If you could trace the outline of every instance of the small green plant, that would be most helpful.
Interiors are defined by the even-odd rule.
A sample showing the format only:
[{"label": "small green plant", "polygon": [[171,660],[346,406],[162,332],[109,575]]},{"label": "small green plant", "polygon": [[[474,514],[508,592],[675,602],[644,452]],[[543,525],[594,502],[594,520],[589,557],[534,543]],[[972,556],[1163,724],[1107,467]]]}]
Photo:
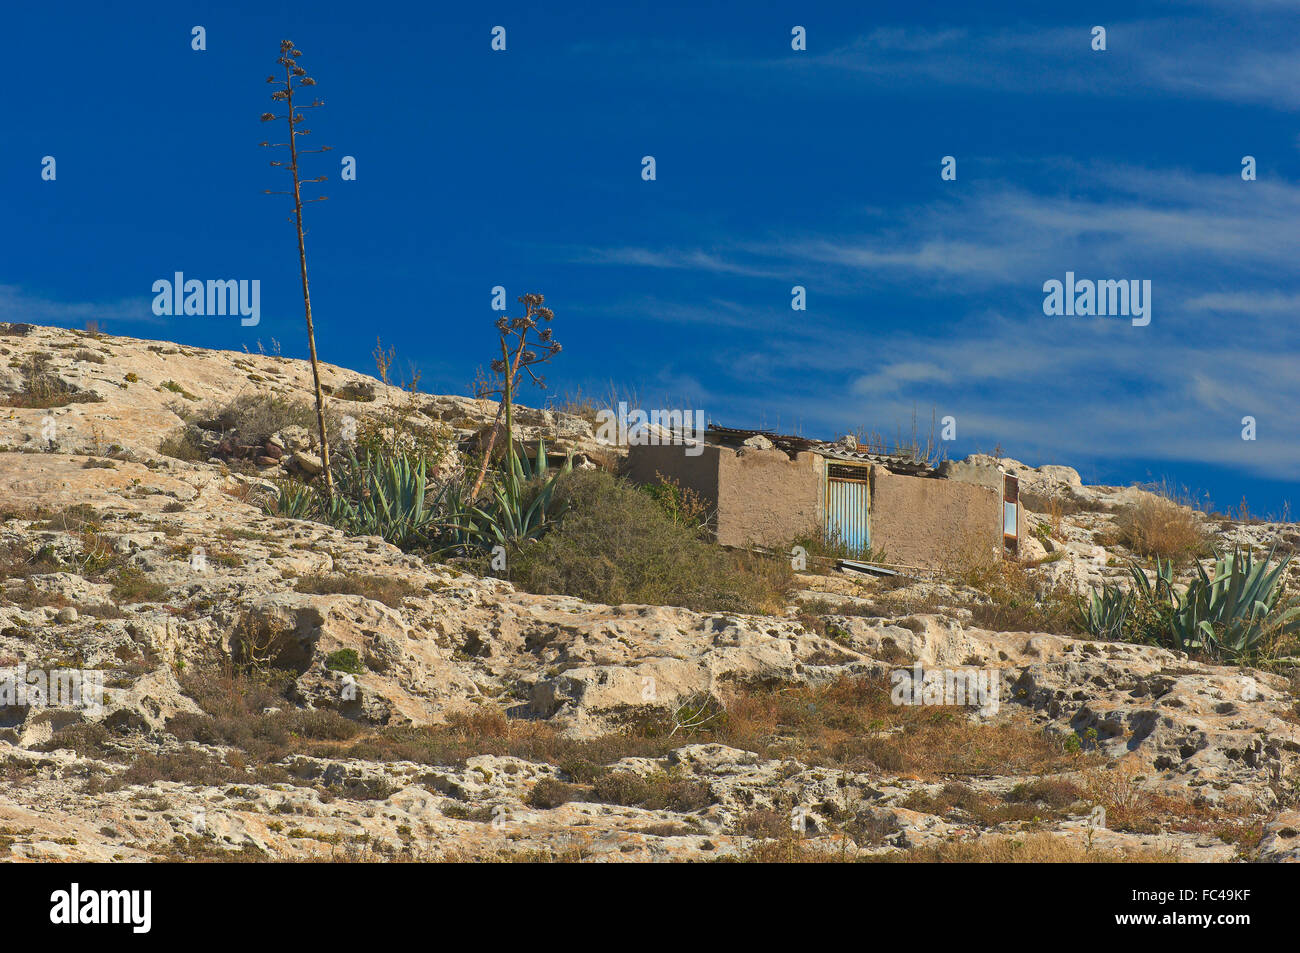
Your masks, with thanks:
[{"label": "small green plant", "polygon": [[1133,595],[1118,585],[1107,584],[1100,591],[1095,589],[1090,593],[1090,597],[1081,606],[1084,627],[1088,633],[1097,638],[1108,640],[1117,640],[1122,638],[1132,612]]},{"label": "small green plant", "polygon": [[332,671],[338,671],[354,675],[361,674],[364,669],[359,655],[354,649],[346,648],[335,651],[325,658],[325,667]]},{"label": "small green plant", "polygon": [[198,401],[200,398],[186,390],[184,387],[173,380],[166,380],[159,386],[162,388],[177,394],[186,399],[192,401]]},{"label": "small green plant", "polygon": [[708,525],[709,512],[707,504],[701,495],[691,488],[682,486],[678,480],[656,472],[657,483],[643,485],[641,489],[655,501],[676,524],[697,533],[702,533]]},{"label": "small green plant", "polygon": [[166,600],[168,592],[167,586],[150,580],[142,570],[133,566],[122,566],[118,571],[114,580],[111,592],[112,597],[118,605],[149,602],[162,602]]}]

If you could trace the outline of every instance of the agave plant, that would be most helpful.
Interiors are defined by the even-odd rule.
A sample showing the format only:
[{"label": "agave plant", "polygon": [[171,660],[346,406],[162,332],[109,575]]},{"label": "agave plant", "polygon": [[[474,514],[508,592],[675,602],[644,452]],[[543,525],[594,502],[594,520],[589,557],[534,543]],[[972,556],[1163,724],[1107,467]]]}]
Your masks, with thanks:
[{"label": "agave plant", "polygon": [[1133,581],[1132,592],[1124,593],[1115,585],[1092,591],[1089,601],[1080,606],[1086,630],[1100,638],[1114,638],[1133,629],[1182,651],[1201,651],[1236,661],[1257,654],[1273,638],[1300,633],[1300,605],[1283,601],[1281,579],[1291,558],[1288,554],[1272,567],[1274,549],[1259,561],[1248,551],[1236,550],[1229,556],[1217,556],[1212,575],[1198,564],[1196,576],[1183,592],[1174,587],[1172,563],[1157,559],[1153,577],[1136,565],[1129,566]]},{"label": "agave plant", "polygon": [[426,461],[422,455],[400,452],[384,456],[368,455],[362,460],[349,451],[334,457],[336,493],[326,498],[309,486],[291,481],[281,485],[278,498],[267,510],[274,515],[325,522],[350,534],[378,536],[403,548],[427,547],[445,532],[446,524],[455,522],[456,509],[449,519],[444,501],[450,497],[453,484],[446,483],[436,488],[429,486]]},{"label": "agave plant", "polygon": [[263,507],[268,514],[292,519],[313,519],[317,517],[318,502],[314,490],[305,484],[294,481],[287,481],[280,484],[277,498]]},{"label": "agave plant", "polygon": [[446,483],[436,489],[429,485],[426,461],[421,455],[398,452],[384,457],[368,457],[363,465],[350,453],[345,456],[339,480],[342,499],[329,515],[329,521],[362,535],[376,535],[405,549],[425,545],[435,536],[444,516],[441,503],[447,491]]},{"label": "agave plant", "polygon": [[1149,579],[1144,571],[1134,563],[1130,563],[1130,573],[1134,582],[1133,591],[1137,599],[1148,603],[1169,604],[1174,606],[1178,605],[1178,594],[1173,585],[1174,565],[1172,559],[1163,561],[1156,556],[1155,565],[1154,581]]},{"label": "agave plant", "polygon": [[560,514],[552,510],[552,502],[558,479],[572,470],[571,454],[562,466],[530,494],[530,487],[545,474],[547,455],[544,441],[539,440],[535,464],[516,452],[512,442],[507,451],[507,465],[492,490],[492,496],[486,506],[472,508],[473,526],[470,534],[478,545],[486,549],[499,545],[515,545],[539,537]]},{"label": "agave plant", "polygon": [[1180,642],[1201,647],[1214,654],[1236,659],[1254,654],[1272,637],[1300,633],[1300,607],[1292,601],[1282,603],[1283,587],[1279,584],[1291,557],[1289,553],[1270,569],[1274,549],[1258,562],[1249,551],[1236,550],[1228,557],[1217,556],[1212,578],[1201,565],[1197,566],[1198,577],[1190,584],[1175,613],[1175,636]]},{"label": "agave plant", "polygon": [[489,550],[498,545],[516,545],[541,535],[558,514],[552,502],[558,479],[572,469],[572,458],[547,478],[545,442],[539,442],[536,465],[510,447],[505,467],[485,503],[477,507],[465,496],[461,482],[451,480],[431,486],[424,455],[404,451],[358,456],[350,450],[337,455],[333,460],[335,492],[328,497],[299,482],[282,483],[278,498],[266,511],[284,517],[320,520],[353,535],[374,535],[405,549],[423,549],[437,554],[475,549]]},{"label": "agave plant", "polygon": [[1089,599],[1080,603],[1080,610],[1084,626],[1089,633],[1098,639],[1115,640],[1121,638],[1132,611],[1134,595],[1116,585],[1105,585],[1100,592],[1095,589],[1091,592]]}]

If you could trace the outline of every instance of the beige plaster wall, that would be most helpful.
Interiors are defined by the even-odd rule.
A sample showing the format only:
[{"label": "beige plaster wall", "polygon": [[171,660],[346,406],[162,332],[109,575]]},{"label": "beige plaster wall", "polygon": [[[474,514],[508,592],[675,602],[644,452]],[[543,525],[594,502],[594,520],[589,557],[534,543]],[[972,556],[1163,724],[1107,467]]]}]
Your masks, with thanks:
[{"label": "beige plaster wall", "polygon": [[1002,551],[1001,493],[989,487],[967,482],[893,474],[879,466],[872,468],[872,492],[870,512],[871,544],[874,550],[884,550],[887,562],[923,568],[940,568],[979,558],[999,558]]}]

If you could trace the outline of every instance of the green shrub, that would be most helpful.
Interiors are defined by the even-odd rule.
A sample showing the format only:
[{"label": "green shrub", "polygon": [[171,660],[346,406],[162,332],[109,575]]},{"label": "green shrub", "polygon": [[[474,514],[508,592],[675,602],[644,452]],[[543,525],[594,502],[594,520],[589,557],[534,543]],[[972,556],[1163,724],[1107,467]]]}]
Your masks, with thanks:
[{"label": "green shrub", "polygon": [[168,588],[165,584],[152,581],[141,569],[133,566],[122,566],[118,571],[112,585],[111,596],[118,605],[140,603],[163,602],[167,600]]},{"label": "green shrub", "polygon": [[181,385],[175,381],[170,379],[163,382],[160,387],[177,394],[190,401],[198,401],[200,398],[187,390]]},{"label": "green shrub", "polygon": [[529,793],[525,801],[528,806],[546,810],[550,810],[572,801],[583,800],[584,789],[576,785],[563,782],[553,778],[543,778],[535,784]]},{"label": "green shrub", "polygon": [[648,495],[603,471],[577,471],[566,475],[557,482],[553,503],[565,513],[556,527],[538,541],[524,546],[509,562],[508,578],[523,588],[534,593],[561,593],[605,604],[633,603],[680,606],[701,611],[774,612],[782,610],[792,575],[788,561],[731,552],[699,539],[692,529],[678,524]]},{"label": "green shrub", "polygon": [[363,667],[360,657],[354,649],[346,648],[335,651],[325,658],[325,667],[332,671],[338,671],[355,675],[362,673]]},{"label": "green shrub", "polygon": [[629,771],[612,771],[597,777],[589,800],[626,806],[635,806],[650,810],[671,810],[679,812],[689,812],[703,809],[714,801],[707,783],[662,773],[657,773],[644,777]]},{"label": "green shrub", "polygon": [[675,479],[656,472],[657,483],[640,486],[640,489],[654,500],[665,512],[675,524],[696,532],[703,532],[708,525],[709,514],[707,503],[696,491],[688,487],[684,487]]}]

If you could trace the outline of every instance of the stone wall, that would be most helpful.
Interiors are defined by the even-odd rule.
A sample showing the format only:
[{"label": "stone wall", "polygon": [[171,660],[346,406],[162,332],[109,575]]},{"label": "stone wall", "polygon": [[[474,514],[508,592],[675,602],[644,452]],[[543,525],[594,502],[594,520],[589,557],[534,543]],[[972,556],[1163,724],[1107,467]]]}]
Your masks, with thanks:
[{"label": "stone wall", "polygon": [[[948,480],[986,486],[1002,497],[1006,473],[995,465],[962,461],[945,461],[939,468],[939,475]],[[1037,509],[1032,485],[1022,478],[1019,482],[1020,505],[1017,512],[1017,537],[1023,540],[1025,536],[1025,508]]]},{"label": "stone wall", "polygon": [[[658,482],[660,473],[699,493],[712,511],[711,528],[719,544],[785,546],[798,536],[820,531],[823,519],[821,497],[823,458],[812,452],[799,453],[793,461],[782,450],[735,449],[708,444],[698,456],[687,456],[682,446],[632,446],[629,450],[625,473],[631,481],[643,484]],[[999,471],[962,471],[958,480],[895,475],[881,466],[871,467],[870,533],[872,549],[884,551],[890,563],[926,568],[938,568],[985,557],[1000,558],[1002,551],[1002,496]]]},{"label": "stone wall", "polygon": [[750,545],[783,546],[796,537],[815,530],[819,527],[820,456],[802,452],[792,461],[783,451],[746,448],[739,450],[707,444],[699,456],[688,456],[681,445],[675,446],[630,446],[625,472],[630,481],[643,484],[655,483],[660,473],[699,493],[713,512],[711,527],[719,544],[739,546]]},{"label": "stone wall", "polygon": [[977,483],[894,474],[879,465],[872,468],[870,516],[871,544],[874,550],[883,550],[888,563],[924,568],[938,568],[982,558],[1000,558],[1002,550],[1001,492]]},{"label": "stone wall", "polygon": [[717,532],[718,541],[726,545],[741,545],[785,546],[797,537],[818,531],[820,523],[819,497],[821,457],[812,453],[799,453],[793,461],[781,450],[747,449],[738,452],[723,449],[719,459],[719,486]]}]

